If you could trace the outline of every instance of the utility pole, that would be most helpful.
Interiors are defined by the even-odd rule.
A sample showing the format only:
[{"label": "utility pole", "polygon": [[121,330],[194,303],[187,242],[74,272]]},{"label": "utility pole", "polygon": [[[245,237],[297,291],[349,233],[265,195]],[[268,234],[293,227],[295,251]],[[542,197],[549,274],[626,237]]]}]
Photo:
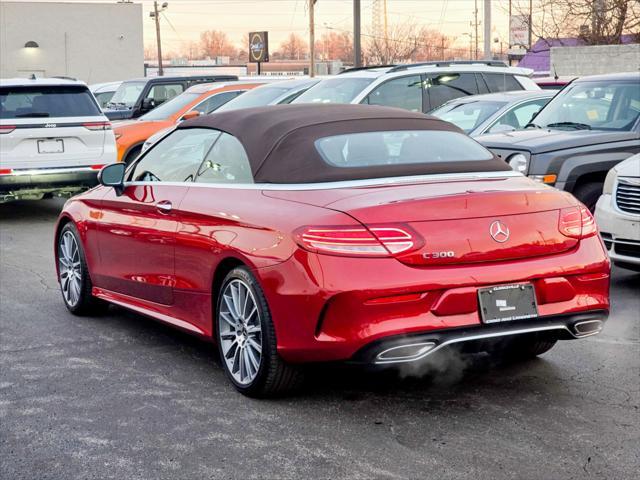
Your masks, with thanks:
[{"label": "utility pole", "polygon": [[169,3],[164,2],[159,10],[158,6],[158,2],[154,0],[154,10],[150,13],[150,17],[154,18],[155,22],[156,29],[157,45],[158,67],[158,75],[163,77],[164,73],[162,55],[161,40],[160,25],[160,21],[159,14],[163,11],[167,9]]},{"label": "utility pole", "polygon": [[309,0],[309,40],[310,44],[309,73],[310,78],[315,76],[315,38],[314,13],[314,6],[317,0]]},{"label": "utility pole", "polygon": [[475,35],[475,46],[474,59],[476,60],[478,59],[479,43],[479,33],[478,26],[479,28],[478,13],[478,0],[475,0],[474,18],[473,27],[474,25]]},{"label": "utility pole", "polygon": [[361,42],[361,4],[360,0],[353,0],[353,20],[354,24],[353,31],[353,40],[354,44],[353,48],[354,56],[354,67],[362,67]]},{"label": "utility pole", "polygon": [[491,60],[492,56],[491,49],[491,0],[484,0],[484,60]]},{"label": "utility pole", "polygon": [[531,50],[532,46],[532,20],[533,4],[533,0],[529,0],[529,19],[528,38],[529,50]]}]

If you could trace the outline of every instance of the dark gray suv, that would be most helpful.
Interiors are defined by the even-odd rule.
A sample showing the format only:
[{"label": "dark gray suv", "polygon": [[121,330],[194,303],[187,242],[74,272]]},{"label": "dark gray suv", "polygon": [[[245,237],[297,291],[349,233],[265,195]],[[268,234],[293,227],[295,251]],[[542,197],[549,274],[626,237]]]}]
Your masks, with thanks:
[{"label": "dark gray suv", "polygon": [[535,116],[524,130],[505,133],[484,135],[476,139],[510,164],[514,169],[537,180],[570,192],[592,210],[601,194],[607,172],[618,163],[634,154],[640,153],[640,73],[621,73],[615,74],[584,77],[568,85]]}]

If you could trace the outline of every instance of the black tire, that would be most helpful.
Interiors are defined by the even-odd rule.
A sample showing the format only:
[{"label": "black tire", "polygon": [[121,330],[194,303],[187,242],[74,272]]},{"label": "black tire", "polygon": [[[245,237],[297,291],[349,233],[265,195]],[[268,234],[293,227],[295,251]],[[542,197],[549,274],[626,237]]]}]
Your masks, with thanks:
[{"label": "black tire", "polygon": [[[216,341],[221,363],[227,377],[239,392],[249,397],[260,398],[279,396],[295,390],[302,383],[302,373],[298,367],[288,364],[278,355],[275,330],[268,305],[262,289],[256,279],[246,267],[237,267],[227,274],[218,293],[218,298],[216,308],[216,321],[215,325]],[[249,288],[255,300],[260,322],[261,330],[262,350],[258,369],[254,379],[249,383],[243,384],[235,379],[225,359],[221,335],[222,323],[221,313],[223,301],[223,295],[230,283],[239,280]]]},{"label": "black tire", "polygon": [[495,347],[490,353],[498,357],[503,360],[510,361],[524,360],[534,358],[547,352],[557,343],[557,339],[550,338],[543,335],[531,335],[508,339],[504,340],[495,346]]},{"label": "black tire", "polygon": [[127,154],[124,160],[125,164],[128,166],[141,154],[142,150],[142,144],[131,149]]},{"label": "black tire", "polygon": [[595,209],[596,204],[603,191],[603,183],[597,182],[591,182],[580,185],[574,190],[573,195],[579,200],[593,213]]},{"label": "black tire", "polygon": [[[69,221],[61,230],[57,240],[56,245],[58,256],[58,278],[64,303],[68,310],[75,315],[82,316],[94,315],[103,312],[107,304],[92,295],[92,282],[89,273],[83,248],[77,229],[73,223]],[[79,268],[77,269],[80,277],[77,301],[73,302],[68,299],[65,295],[63,278],[63,266],[61,263],[63,243],[65,236],[69,234],[73,236],[77,246],[78,252]]]}]

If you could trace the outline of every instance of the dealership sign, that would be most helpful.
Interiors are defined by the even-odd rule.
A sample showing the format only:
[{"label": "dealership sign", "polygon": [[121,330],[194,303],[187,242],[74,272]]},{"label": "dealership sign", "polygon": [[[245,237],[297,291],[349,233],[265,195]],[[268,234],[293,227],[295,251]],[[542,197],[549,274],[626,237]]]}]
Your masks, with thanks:
[{"label": "dealership sign", "polygon": [[260,32],[249,32],[249,61],[254,63],[269,62],[268,43],[268,32],[264,31]]},{"label": "dealership sign", "polygon": [[512,15],[510,19],[510,37],[509,42],[510,46],[524,46],[529,45],[529,25],[530,23],[528,15]]}]

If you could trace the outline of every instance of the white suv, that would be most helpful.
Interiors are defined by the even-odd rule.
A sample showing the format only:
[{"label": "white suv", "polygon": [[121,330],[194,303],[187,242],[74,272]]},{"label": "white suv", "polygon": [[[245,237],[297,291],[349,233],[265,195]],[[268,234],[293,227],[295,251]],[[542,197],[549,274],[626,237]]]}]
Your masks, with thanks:
[{"label": "white suv", "polygon": [[640,154],[636,154],[612,168],[606,176],[602,195],[596,205],[595,216],[601,235],[613,263],[621,267],[633,270],[640,271]]},{"label": "white suv", "polygon": [[430,62],[379,67],[369,67],[349,69],[335,77],[323,80],[298,97],[291,103],[346,103],[379,105],[397,107],[412,111],[428,112],[455,98],[468,95],[519,90],[541,90],[529,77],[534,72],[529,69],[508,66],[502,62],[487,61],[459,62]]},{"label": "white suv", "polygon": [[103,166],[116,161],[116,144],[110,123],[101,110],[92,94],[83,82],[53,78],[39,79],[20,79],[0,80],[0,203],[21,199],[40,199],[46,196],[69,196],[95,185],[98,170]]}]

